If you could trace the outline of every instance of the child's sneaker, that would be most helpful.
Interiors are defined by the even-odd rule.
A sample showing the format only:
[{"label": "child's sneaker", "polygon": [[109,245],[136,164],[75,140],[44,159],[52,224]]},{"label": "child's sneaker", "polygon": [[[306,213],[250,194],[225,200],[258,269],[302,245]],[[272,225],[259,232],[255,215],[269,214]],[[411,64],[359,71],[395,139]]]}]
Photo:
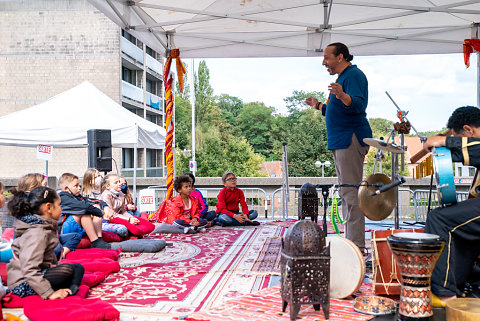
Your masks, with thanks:
[{"label": "child's sneaker", "polygon": [[206,231],[206,228],[202,227],[203,228],[199,228],[198,231],[198,232],[203,233],[207,232]]}]

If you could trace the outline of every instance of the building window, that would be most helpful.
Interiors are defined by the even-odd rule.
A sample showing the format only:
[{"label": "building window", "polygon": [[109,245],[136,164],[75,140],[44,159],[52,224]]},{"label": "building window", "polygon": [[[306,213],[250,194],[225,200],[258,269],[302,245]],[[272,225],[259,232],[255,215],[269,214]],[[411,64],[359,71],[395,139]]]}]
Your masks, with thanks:
[{"label": "building window", "polygon": [[458,167],[458,177],[462,177],[462,167]]},{"label": "building window", "polygon": [[146,167],[148,168],[155,167],[159,167],[161,166],[162,154],[162,150],[154,149],[147,149],[146,152]]},{"label": "building window", "polygon": [[136,38],[134,37],[130,34],[124,30],[122,29],[121,33],[124,38],[126,38],[126,39],[134,44],[136,44]]},{"label": "building window", "polygon": [[146,80],[146,91],[156,95],[157,93],[157,83],[158,82],[147,79]]},{"label": "building window", "polygon": [[150,55],[151,56],[156,59],[156,52],[152,49],[150,47],[146,46],[146,53]]},{"label": "building window", "polygon": [[122,67],[122,80],[129,83],[133,85],[135,85],[134,80],[135,79],[134,75],[134,71],[129,69],[125,67]]},{"label": "building window", "polygon": [[471,176],[471,177],[475,176],[476,169],[473,167],[469,167],[469,176]]},{"label": "building window", "polygon": [[158,117],[155,115],[147,114],[146,117],[147,120],[155,124],[159,124],[157,122]]},{"label": "building window", "polygon": [[130,148],[123,148],[122,151],[122,168],[134,168],[134,149]]}]

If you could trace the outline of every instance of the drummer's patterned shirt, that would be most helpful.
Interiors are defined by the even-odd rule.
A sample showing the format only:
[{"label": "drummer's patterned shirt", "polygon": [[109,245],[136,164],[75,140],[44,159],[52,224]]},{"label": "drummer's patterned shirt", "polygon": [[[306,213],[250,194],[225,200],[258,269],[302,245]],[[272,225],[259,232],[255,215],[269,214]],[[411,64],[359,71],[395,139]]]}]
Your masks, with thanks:
[{"label": "drummer's patterned shirt", "polygon": [[322,106],[322,113],[325,117],[327,129],[327,145],[328,149],[346,149],[351,143],[351,139],[354,132],[362,146],[366,146],[362,139],[372,137],[372,132],[367,118],[366,109],[368,102],[368,82],[366,77],[362,71],[355,65],[350,65],[339,76],[336,82],[342,86],[344,92],[348,94],[352,99],[351,105],[347,106],[333,94],[330,94],[328,104]]}]

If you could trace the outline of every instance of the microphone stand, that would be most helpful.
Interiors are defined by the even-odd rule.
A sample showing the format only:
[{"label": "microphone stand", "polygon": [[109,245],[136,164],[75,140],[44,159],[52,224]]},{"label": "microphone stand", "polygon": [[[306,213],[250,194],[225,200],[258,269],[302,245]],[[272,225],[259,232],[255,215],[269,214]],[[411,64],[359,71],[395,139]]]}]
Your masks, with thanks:
[{"label": "microphone stand", "polygon": [[316,187],[321,189],[322,197],[323,195],[323,206],[324,210],[323,219],[323,228],[324,236],[327,237],[327,221],[326,221],[328,202],[329,191],[334,185],[332,184],[320,184],[316,185]]}]

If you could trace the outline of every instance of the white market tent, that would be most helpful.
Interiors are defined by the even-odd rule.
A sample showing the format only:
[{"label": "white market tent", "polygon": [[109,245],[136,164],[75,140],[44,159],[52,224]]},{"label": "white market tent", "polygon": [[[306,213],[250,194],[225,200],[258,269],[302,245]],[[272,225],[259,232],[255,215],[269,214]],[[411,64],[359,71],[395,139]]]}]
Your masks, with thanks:
[{"label": "white market tent", "polygon": [[88,146],[87,139],[87,129],[111,129],[112,147],[164,149],[165,129],[151,122],[136,115],[124,108],[87,81],[77,86],[55,96],[40,104],[0,117],[0,145],[35,147],[40,144],[51,145],[57,148],[84,147]]},{"label": "white market tent", "polygon": [[268,57],[297,57],[322,56],[325,46],[333,42],[344,42],[354,55],[428,54],[441,53],[461,53],[463,40],[480,37],[480,1],[438,0],[230,0],[88,0],[97,8],[113,21],[153,49],[165,55],[169,49],[179,48],[181,58]]},{"label": "white market tent", "polygon": [[[165,129],[151,122],[136,115],[124,108],[87,81],[77,86],[55,96],[40,104],[0,117],[0,145],[35,147],[40,144],[49,145],[58,148],[85,147],[88,145],[86,132],[90,129],[111,129],[112,147],[134,148],[134,155],[139,148],[163,149],[166,133]],[[134,168],[134,192],[135,194],[137,164],[135,154]]]}]

